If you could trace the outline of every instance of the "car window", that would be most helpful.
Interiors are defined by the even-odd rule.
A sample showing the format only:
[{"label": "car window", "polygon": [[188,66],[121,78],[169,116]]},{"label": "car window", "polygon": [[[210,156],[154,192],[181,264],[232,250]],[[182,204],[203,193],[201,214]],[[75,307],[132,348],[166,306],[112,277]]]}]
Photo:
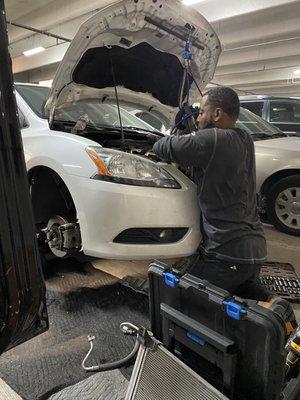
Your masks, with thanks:
[{"label": "car window", "polygon": [[247,109],[257,115],[261,117],[262,117],[263,105],[265,104],[261,101],[259,102],[241,102],[242,107]]},{"label": "car window", "polygon": [[17,84],[15,87],[17,91],[23,98],[32,110],[41,118],[45,118],[43,114],[43,111],[45,103],[48,97],[49,92],[49,88],[48,87],[28,85]]},{"label": "car window", "polygon": [[295,102],[279,102],[275,101],[277,102],[271,102],[270,111],[270,122],[277,123],[277,122],[288,123],[300,123],[300,101],[299,103]]},{"label": "car window", "polygon": [[241,107],[239,117],[237,122],[237,126],[252,135],[261,133],[266,134],[271,136],[275,134],[281,133],[280,129],[264,120],[260,117],[256,115],[248,110]]},{"label": "car window", "polygon": [[138,113],[137,112],[136,116],[144,121],[158,130],[161,131],[163,127],[163,123],[156,117],[147,112],[142,111]]}]

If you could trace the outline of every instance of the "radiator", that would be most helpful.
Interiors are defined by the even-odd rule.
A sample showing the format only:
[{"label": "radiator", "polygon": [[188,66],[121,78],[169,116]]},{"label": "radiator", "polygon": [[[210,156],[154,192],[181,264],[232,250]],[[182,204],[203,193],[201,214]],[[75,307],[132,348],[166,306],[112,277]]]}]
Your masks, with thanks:
[{"label": "radiator", "polygon": [[229,400],[227,398],[208,383],[161,345],[157,345],[154,351],[141,345],[136,361],[129,385],[125,400]]}]

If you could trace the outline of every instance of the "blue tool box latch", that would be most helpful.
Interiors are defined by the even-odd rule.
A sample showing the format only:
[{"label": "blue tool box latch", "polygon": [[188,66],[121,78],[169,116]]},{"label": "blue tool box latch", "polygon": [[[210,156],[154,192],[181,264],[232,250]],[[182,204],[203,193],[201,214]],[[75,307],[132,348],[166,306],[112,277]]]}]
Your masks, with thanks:
[{"label": "blue tool box latch", "polygon": [[239,320],[241,319],[242,314],[247,314],[247,310],[239,304],[232,301],[223,301],[223,305],[224,304],[226,308],[226,312],[228,316],[234,319]]},{"label": "blue tool box latch", "polygon": [[188,331],[186,335],[188,338],[197,344],[201,346],[204,346],[206,342],[205,341],[205,340],[200,337],[192,332]]},{"label": "blue tool box latch", "polygon": [[178,280],[177,276],[172,273],[168,272],[164,272],[163,275],[165,282],[166,285],[173,288],[179,283],[179,278]]}]

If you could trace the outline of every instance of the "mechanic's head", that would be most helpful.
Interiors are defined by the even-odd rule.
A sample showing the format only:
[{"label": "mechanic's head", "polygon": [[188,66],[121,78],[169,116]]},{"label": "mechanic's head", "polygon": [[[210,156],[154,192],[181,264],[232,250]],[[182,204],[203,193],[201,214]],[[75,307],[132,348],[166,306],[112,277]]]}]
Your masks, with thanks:
[{"label": "mechanic's head", "polygon": [[197,121],[199,129],[203,129],[215,127],[225,129],[234,128],[240,111],[240,102],[237,93],[231,88],[223,86],[219,86],[212,89],[205,93],[201,100],[200,111]]}]

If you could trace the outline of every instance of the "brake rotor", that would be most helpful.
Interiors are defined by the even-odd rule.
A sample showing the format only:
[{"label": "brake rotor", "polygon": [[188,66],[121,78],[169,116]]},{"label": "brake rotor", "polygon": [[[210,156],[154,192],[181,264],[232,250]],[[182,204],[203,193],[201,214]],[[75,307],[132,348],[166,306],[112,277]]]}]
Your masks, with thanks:
[{"label": "brake rotor", "polygon": [[60,229],[59,230],[60,226],[68,224],[68,221],[64,218],[60,216],[56,216],[49,220],[49,221],[47,225],[47,232],[46,230],[47,241],[51,251],[52,251],[54,255],[61,258],[65,257],[69,253],[68,250],[64,249],[64,239]]}]

